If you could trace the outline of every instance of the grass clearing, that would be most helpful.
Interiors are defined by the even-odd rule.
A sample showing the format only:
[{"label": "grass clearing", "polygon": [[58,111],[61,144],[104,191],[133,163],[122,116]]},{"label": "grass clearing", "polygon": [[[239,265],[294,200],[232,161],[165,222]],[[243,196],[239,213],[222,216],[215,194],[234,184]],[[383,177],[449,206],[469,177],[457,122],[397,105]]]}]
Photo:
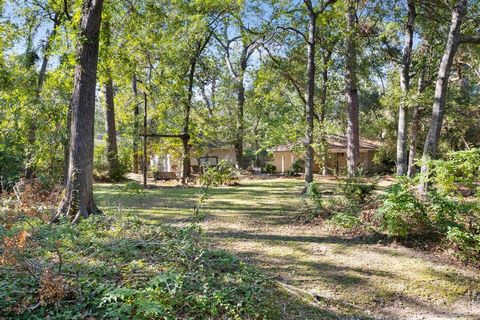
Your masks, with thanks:
[{"label": "grass clearing", "polygon": [[[443,257],[393,244],[384,243],[381,239],[360,236],[352,237],[339,235],[326,225],[317,226],[296,224],[295,219],[302,204],[299,196],[303,183],[300,179],[242,180],[239,186],[214,188],[205,206],[206,218],[199,224],[204,228],[211,247],[227,249],[259,267],[281,284],[287,297],[298,296],[303,302],[299,304],[292,303],[290,298],[285,299],[282,318],[297,319],[346,318],[350,317],[401,319],[423,317],[427,319],[478,319],[480,315],[480,278],[474,270],[460,266]],[[187,225],[196,201],[198,188],[169,186],[146,190],[137,194],[130,192],[120,185],[98,184],[96,188],[96,196],[101,207],[134,213],[149,223],[166,223],[182,226]],[[333,195],[340,188],[337,181],[328,179],[320,181],[324,193]]]}]

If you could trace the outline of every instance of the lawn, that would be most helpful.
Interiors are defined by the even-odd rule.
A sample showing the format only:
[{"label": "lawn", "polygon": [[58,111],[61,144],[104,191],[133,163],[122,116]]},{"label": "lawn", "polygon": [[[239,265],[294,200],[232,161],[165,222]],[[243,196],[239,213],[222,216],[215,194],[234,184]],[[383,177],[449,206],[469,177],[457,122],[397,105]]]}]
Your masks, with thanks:
[{"label": "lawn", "polygon": [[[237,186],[213,188],[202,210],[203,218],[197,223],[203,228],[210,247],[225,249],[261,269],[276,283],[283,293],[278,300],[282,319],[377,319],[480,319],[480,278],[477,271],[460,265],[442,255],[405,247],[380,237],[358,236],[345,236],[328,225],[301,225],[296,219],[302,206],[301,192],[303,183],[300,179],[241,180]],[[192,213],[201,188],[192,187],[165,186],[152,189],[142,190],[123,185],[97,184],[94,191],[99,205],[103,210],[134,214],[150,224],[184,226],[192,223]],[[338,183],[334,180],[327,179],[320,181],[324,192],[331,196],[338,191]]]}]

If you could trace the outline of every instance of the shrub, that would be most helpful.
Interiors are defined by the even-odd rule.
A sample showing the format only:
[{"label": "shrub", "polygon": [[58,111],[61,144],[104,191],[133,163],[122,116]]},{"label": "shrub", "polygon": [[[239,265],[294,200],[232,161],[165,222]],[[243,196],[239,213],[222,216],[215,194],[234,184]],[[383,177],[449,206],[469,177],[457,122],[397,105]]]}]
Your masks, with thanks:
[{"label": "shrub", "polygon": [[276,166],[272,164],[266,164],[264,170],[264,172],[268,174],[272,174],[276,173]]},{"label": "shrub", "polygon": [[360,204],[364,203],[366,198],[377,188],[377,181],[375,180],[371,181],[371,182],[364,178],[360,177],[351,177],[345,181],[342,187],[344,193],[347,198]]},{"label": "shrub", "polygon": [[207,214],[202,210],[206,201],[208,200],[209,196],[209,191],[211,187],[218,187],[216,186],[231,184],[235,178],[235,169],[232,163],[226,160],[222,160],[217,166],[208,167],[204,173],[199,177],[199,181],[202,186],[202,188],[198,196],[198,200],[193,210],[193,214],[192,218],[196,221],[203,219]]},{"label": "shrub", "polygon": [[320,211],[324,208],[323,203],[322,195],[319,183],[311,182],[308,186],[306,193],[306,195],[311,201],[314,205],[316,211]]},{"label": "shrub", "polygon": [[[275,309],[273,284],[262,273],[233,256],[223,251],[207,249],[201,229],[197,226],[174,228],[145,223],[133,214],[111,214],[107,211],[105,215],[95,216],[81,220],[75,227],[69,223],[51,224],[35,217],[23,214],[9,223],[0,225],[0,307],[3,317],[10,319],[82,319],[86,318],[109,319],[274,319],[279,317]],[[13,213],[10,204],[8,209],[0,212],[0,217],[10,221]]]},{"label": "shrub", "polygon": [[235,170],[234,166],[230,161],[226,160],[221,160],[217,166],[211,166],[207,167],[203,174],[199,178],[200,184],[214,187],[217,186],[231,184],[235,178]]},{"label": "shrub", "polygon": [[424,206],[410,189],[411,185],[409,180],[401,180],[388,188],[386,194],[382,197],[383,203],[380,207],[377,212],[380,222],[381,227],[387,231],[388,235],[397,237],[404,238],[410,235],[419,235],[429,229],[429,221]]},{"label": "shrub", "polygon": [[462,188],[466,188],[471,195],[476,192],[478,177],[480,174],[480,149],[471,149],[471,150],[451,152],[447,155],[445,159],[437,160],[432,160],[425,162],[431,172],[431,180],[438,191],[443,194],[454,193],[459,193]]},{"label": "shrub", "polygon": [[457,250],[457,254],[461,260],[465,261],[469,261],[476,262],[480,261],[480,234],[476,233],[469,232],[464,230],[460,227],[448,227],[446,235],[448,240],[452,243]]},{"label": "shrub", "polygon": [[436,190],[431,190],[427,195],[425,203],[425,208],[427,212],[429,219],[436,228],[440,233],[445,234],[448,228],[454,226],[459,226],[456,222],[459,215],[460,215],[467,209],[465,205],[458,202],[444,195],[439,194]]},{"label": "shrub", "polygon": [[320,217],[325,218],[328,212],[325,210],[324,203],[319,183],[313,182],[309,184],[303,197],[302,205],[298,219],[303,223],[307,223],[311,221],[316,218]]},{"label": "shrub", "polygon": [[95,180],[100,181],[122,181],[125,177],[126,173],[129,173],[131,153],[130,153],[127,148],[119,148],[118,159],[118,167],[114,170],[110,170],[109,164],[107,156],[106,144],[97,144],[94,149],[94,153],[93,172]]},{"label": "shrub", "polygon": [[350,229],[361,224],[361,221],[359,217],[354,213],[346,211],[347,212],[343,211],[342,212],[338,212],[334,214],[330,220],[330,222],[334,225],[339,226],[346,229]]}]

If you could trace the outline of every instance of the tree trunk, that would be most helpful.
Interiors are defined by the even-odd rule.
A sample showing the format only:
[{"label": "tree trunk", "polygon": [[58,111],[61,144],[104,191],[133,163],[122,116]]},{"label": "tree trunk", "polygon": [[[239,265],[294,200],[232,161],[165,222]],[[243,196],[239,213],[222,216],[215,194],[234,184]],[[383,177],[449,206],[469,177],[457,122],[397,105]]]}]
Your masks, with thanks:
[{"label": "tree trunk", "polygon": [[325,134],[325,130],[323,130],[324,123],[325,119],[327,98],[327,88],[328,90],[327,84],[329,79],[328,76],[328,65],[330,61],[332,53],[333,53],[333,49],[329,51],[323,57],[322,83],[320,98],[321,113],[320,111],[320,124],[322,127],[321,133],[322,155],[322,175],[325,176],[327,175],[327,165],[326,167],[328,152],[328,143]]},{"label": "tree trunk", "polygon": [[317,13],[314,12],[311,3],[307,4],[309,18],[307,52],[307,90],[305,110],[306,117],[305,140],[305,192],[311,182],[313,182],[314,152],[313,148],[314,110],[315,80],[315,49],[316,41],[315,37],[317,28],[316,23]]},{"label": "tree trunk", "polygon": [[188,183],[188,178],[190,175],[190,168],[191,164],[190,159],[189,153],[190,155],[190,149],[189,142],[190,138],[187,133],[183,139],[182,137],[182,170],[181,183],[185,185]]},{"label": "tree trunk", "polygon": [[114,180],[118,178],[119,170],[118,151],[116,134],[115,117],[114,101],[113,84],[111,77],[109,76],[105,84],[105,111],[106,121],[107,143],[107,158],[109,166],[109,177]]},{"label": "tree trunk", "polygon": [[409,158],[408,171],[407,173],[408,177],[413,177],[416,173],[415,159],[416,155],[416,150],[418,142],[419,120],[420,116],[419,115],[419,106],[415,104],[412,115],[412,120],[411,137],[409,149]]},{"label": "tree trunk", "polygon": [[[114,96],[113,81],[111,75],[111,70],[107,64],[106,73],[107,79],[104,85],[106,126],[107,140],[107,159],[109,167],[109,178],[114,180],[118,179],[119,170],[118,151],[116,134],[115,117]],[[105,44],[107,52],[110,50],[110,43],[111,33],[109,20],[104,20],[104,28],[106,37]]]},{"label": "tree trunk", "polygon": [[346,99],[348,112],[347,131],[347,167],[349,176],[353,176],[356,172],[359,156],[359,104],[357,84],[357,47],[355,38],[356,38],[356,0],[350,0],[348,4],[347,18],[348,24],[348,33],[346,41],[346,72],[345,76],[346,82]]},{"label": "tree trunk", "polygon": [[66,187],[68,179],[69,165],[69,154],[70,136],[71,120],[72,112],[72,108],[71,101],[68,106],[67,116],[66,131],[66,138],[64,142],[64,163],[63,182],[63,186]]},{"label": "tree trunk", "polygon": [[184,107],[184,125],[182,135],[184,135],[182,139],[183,152],[182,153],[182,162],[181,183],[185,185],[188,183],[188,178],[190,175],[190,147],[189,142],[190,138],[189,134],[190,116],[191,107],[193,96],[193,85],[197,60],[197,55],[191,59],[189,75],[189,82],[188,87],[187,100]]},{"label": "tree trunk", "polygon": [[243,163],[243,148],[244,126],[244,113],[245,93],[245,89],[243,83],[243,79],[240,85],[239,82],[238,93],[237,118],[236,137],[234,145],[237,164],[237,168],[243,168],[244,164]]},{"label": "tree trunk", "polygon": [[[466,11],[467,0],[457,0],[453,9],[452,14],[451,23],[446,46],[438,72],[436,83],[434,99],[430,127],[425,141],[423,153],[423,159],[436,158],[440,135],[443,123],[443,119],[450,72],[454,57],[459,45],[461,27],[462,21]],[[427,166],[423,163],[421,168],[422,178],[419,185],[419,192],[424,195],[427,190],[426,180],[427,170]]]},{"label": "tree trunk", "polygon": [[400,82],[401,96],[399,108],[398,119],[397,144],[397,175],[405,175],[407,166],[406,137],[406,114],[408,95],[410,87],[410,70],[413,42],[414,24],[416,15],[415,4],[415,0],[408,0],[408,8],[407,21],[405,29],[404,42],[401,65],[400,76]]},{"label": "tree trunk", "polygon": [[78,61],[75,70],[73,95],[72,100],[72,114],[71,133],[69,153],[69,169],[66,189],[54,220],[58,220],[62,215],[69,218],[76,223],[81,217],[85,218],[98,212],[93,197],[93,172],[94,126],[96,81],[99,45],[99,33],[103,0],[84,0],[80,22],[80,40],[77,53]]},{"label": "tree trunk", "polygon": [[[418,136],[420,116],[420,107],[418,103],[414,107],[412,115],[411,137],[409,146],[408,171],[407,173],[408,177],[413,177],[416,173],[416,169],[415,160],[418,141]],[[422,70],[420,76],[418,86],[418,94],[420,95],[424,91],[426,87],[425,78],[425,70]]]},{"label": "tree trunk", "polygon": [[147,124],[148,116],[147,94],[144,90],[143,94],[144,100],[144,104],[143,125],[143,154],[142,163],[143,183],[144,187],[147,187],[147,145],[148,141],[147,136],[148,131],[147,128],[148,122]]},{"label": "tree trunk", "polygon": [[247,66],[247,48],[242,49],[242,54],[240,64],[240,71],[238,77],[236,81],[237,89],[237,115],[236,136],[234,145],[236,157],[237,164],[238,168],[243,168],[243,152],[244,130],[244,113],[245,95],[244,76]]},{"label": "tree trunk", "polygon": [[139,125],[138,121],[139,113],[138,94],[137,83],[136,75],[133,75],[132,80],[132,88],[134,96],[135,103],[134,104],[134,109],[133,140],[132,144],[133,154],[133,172],[138,175],[139,169],[139,153],[138,149],[139,131]]}]

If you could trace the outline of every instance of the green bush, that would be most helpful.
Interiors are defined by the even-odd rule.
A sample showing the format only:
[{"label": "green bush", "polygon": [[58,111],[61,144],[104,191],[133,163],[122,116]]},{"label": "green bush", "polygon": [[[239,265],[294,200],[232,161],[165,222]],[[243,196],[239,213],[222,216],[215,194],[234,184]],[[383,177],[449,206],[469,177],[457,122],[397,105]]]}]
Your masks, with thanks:
[{"label": "green bush", "polygon": [[264,167],[264,172],[268,174],[272,174],[276,173],[276,166],[272,164],[266,164],[265,169]]},{"label": "green bush", "polygon": [[323,202],[322,195],[320,187],[320,184],[315,182],[311,182],[308,186],[306,193],[306,195],[310,200],[313,204],[315,208],[315,211],[322,211],[324,207]]},{"label": "green bush", "polygon": [[433,183],[433,185],[440,193],[444,194],[459,193],[461,188],[465,188],[472,194],[477,191],[477,186],[478,178],[480,175],[480,149],[470,149],[472,150],[459,151],[448,153],[445,159],[427,161],[426,164],[429,168],[430,179]]},{"label": "green bush", "polygon": [[424,206],[422,202],[418,200],[414,193],[410,189],[411,186],[408,180],[402,180],[390,186],[382,197],[383,203],[377,212],[380,222],[381,227],[391,236],[403,238],[412,235],[418,235],[428,231],[430,226],[427,214]]},{"label": "green bush", "polygon": [[356,202],[360,204],[364,203],[366,198],[377,188],[377,180],[369,181],[362,177],[351,177],[345,181],[342,187],[344,195],[349,199]]},{"label": "green bush", "polygon": [[476,262],[480,261],[480,233],[474,233],[464,230],[460,227],[448,227],[446,235],[448,240],[455,246],[457,250],[457,254],[461,260],[465,261],[469,261]]},{"label": "green bush", "polygon": [[199,180],[200,184],[214,187],[217,186],[231,184],[235,178],[235,170],[234,166],[230,161],[226,160],[222,160],[215,166],[210,166],[205,169],[204,173],[200,175]]},{"label": "green bush", "polygon": [[330,220],[330,223],[334,225],[339,226],[346,229],[350,229],[357,226],[361,224],[361,221],[359,217],[354,213],[346,211],[343,211],[333,214]]},{"label": "green bush", "polygon": [[425,203],[425,208],[427,212],[429,219],[436,228],[441,234],[445,234],[449,227],[458,226],[456,222],[459,216],[469,207],[444,195],[439,194],[436,190],[431,190],[427,195]]},{"label": "green bush", "polygon": [[93,172],[95,180],[100,181],[120,181],[124,180],[125,176],[129,171],[131,159],[131,151],[127,148],[119,147],[118,152],[118,167],[114,170],[110,170],[109,163],[107,157],[107,151],[106,144],[97,144],[94,149],[94,153]]},{"label": "green bush", "polygon": [[304,160],[302,159],[296,159],[292,164],[292,165],[291,169],[287,171],[287,175],[290,176],[299,176],[301,173],[304,167]]}]

